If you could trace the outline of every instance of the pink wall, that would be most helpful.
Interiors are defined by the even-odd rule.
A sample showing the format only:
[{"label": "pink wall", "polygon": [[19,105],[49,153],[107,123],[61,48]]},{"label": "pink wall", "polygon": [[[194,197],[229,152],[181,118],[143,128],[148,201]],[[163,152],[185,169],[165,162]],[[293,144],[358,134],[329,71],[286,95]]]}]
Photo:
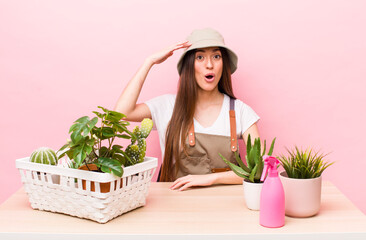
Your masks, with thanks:
[{"label": "pink wall", "polygon": [[[366,88],[366,35],[364,28],[366,24],[366,1],[335,0],[271,1],[229,1],[215,0],[201,1],[191,0],[175,2],[159,0],[149,1],[90,1],[21,0],[7,1],[0,1],[0,95],[1,109],[0,128],[1,133],[0,202],[4,201],[21,186],[20,177],[15,167],[14,160],[29,155],[36,147],[47,146],[58,149],[68,137],[68,128],[77,117],[90,114],[99,105],[112,109],[121,91],[147,55],[168,45],[183,40],[194,28],[212,27],[218,30],[225,36],[227,44],[239,54],[239,69],[233,76],[236,95],[253,107],[262,118],[259,124],[261,135],[269,140],[277,136],[276,153],[284,153],[285,146],[312,146],[325,152],[332,152],[328,159],[336,162],[324,175],[325,179],[330,180],[366,214],[366,196],[364,175],[366,162],[362,152],[366,143],[364,138],[366,117],[365,104],[366,98],[363,92]],[[180,53],[175,55],[165,63],[152,69],[140,97],[141,102],[164,93],[175,92],[178,77],[175,66]],[[148,141],[148,155],[160,157],[157,135],[155,131]]]}]

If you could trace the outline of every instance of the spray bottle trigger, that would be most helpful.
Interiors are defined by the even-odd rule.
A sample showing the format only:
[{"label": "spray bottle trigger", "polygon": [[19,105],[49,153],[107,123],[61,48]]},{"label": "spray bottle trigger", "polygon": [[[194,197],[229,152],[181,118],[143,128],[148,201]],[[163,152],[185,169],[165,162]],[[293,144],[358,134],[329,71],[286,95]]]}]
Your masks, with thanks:
[{"label": "spray bottle trigger", "polygon": [[263,182],[267,174],[268,170],[268,161],[267,159],[271,156],[265,155],[263,157],[264,162],[264,166],[261,177],[260,181]]}]

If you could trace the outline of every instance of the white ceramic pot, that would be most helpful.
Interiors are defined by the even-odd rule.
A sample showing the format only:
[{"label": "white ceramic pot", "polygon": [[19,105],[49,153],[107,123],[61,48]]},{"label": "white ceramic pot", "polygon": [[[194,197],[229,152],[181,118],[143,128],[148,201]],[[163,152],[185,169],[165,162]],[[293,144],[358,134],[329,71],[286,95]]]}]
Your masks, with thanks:
[{"label": "white ceramic pot", "polygon": [[321,176],[317,178],[307,179],[296,179],[287,177],[287,173],[284,171],[280,173],[280,178],[284,188],[285,194],[285,215],[292,217],[308,217],[316,215],[320,211],[321,195]]},{"label": "white ceramic pot", "polygon": [[244,180],[243,183],[244,193],[244,197],[247,207],[251,210],[259,210],[260,208],[260,197],[263,184],[264,183],[254,183]]}]

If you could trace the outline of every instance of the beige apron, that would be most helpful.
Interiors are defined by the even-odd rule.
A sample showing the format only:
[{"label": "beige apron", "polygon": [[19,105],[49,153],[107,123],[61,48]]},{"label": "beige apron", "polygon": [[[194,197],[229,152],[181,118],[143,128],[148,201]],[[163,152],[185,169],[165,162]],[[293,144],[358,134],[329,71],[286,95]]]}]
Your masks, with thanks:
[{"label": "beige apron", "polygon": [[213,135],[194,132],[194,124],[192,123],[186,143],[187,156],[183,151],[180,156],[181,158],[180,167],[177,171],[176,179],[189,174],[206,174],[218,172],[229,171],[230,169],[224,161],[220,158],[219,153],[223,155],[228,160],[236,164],[234,151],[237,151],[238,146],[236,132],[236,123],[234,105],[235,99],[230,98],[230,109],[229,113],[230,117],[230,137],[228,136]]}]

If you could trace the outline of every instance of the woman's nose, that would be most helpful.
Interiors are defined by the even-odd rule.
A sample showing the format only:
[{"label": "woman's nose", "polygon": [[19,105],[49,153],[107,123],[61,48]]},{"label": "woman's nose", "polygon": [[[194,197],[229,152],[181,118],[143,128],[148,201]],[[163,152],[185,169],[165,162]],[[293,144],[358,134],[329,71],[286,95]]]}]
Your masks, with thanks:
[{"label": "woman's nose", "polygon": [[213,68],[213,65],[211,57],[210,59],[209,57],[206,63],[206,68],[210,68],[209,69]]}]

